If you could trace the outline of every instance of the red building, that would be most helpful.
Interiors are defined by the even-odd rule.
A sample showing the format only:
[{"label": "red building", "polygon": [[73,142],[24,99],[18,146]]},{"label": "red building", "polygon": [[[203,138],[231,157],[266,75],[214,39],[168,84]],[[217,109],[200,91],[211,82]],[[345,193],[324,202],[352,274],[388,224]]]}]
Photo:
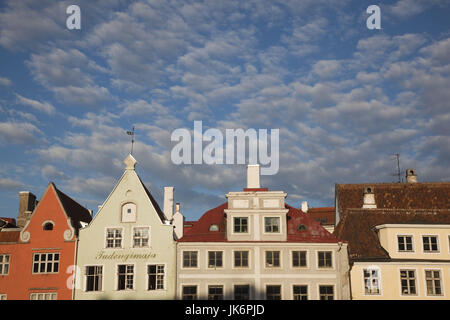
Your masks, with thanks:
[{"label": "red building", "polygon": [[39,202],[37,202],[35,196],[28,192],[20,192],[19,213],[16,227],[13,220],[3,219],[3,221],[8,221],[8,225],[0,226],[0,299],[19,300],[37,299],[42,300],[52,299],[65,300],[72,300],[73,292],[70,282],[73,270],[71,266],[75,265],[77,240],[78,232],[83,223],[88,223],[92,220],[91,212],[56,188],[54,183],[50,183]]}]

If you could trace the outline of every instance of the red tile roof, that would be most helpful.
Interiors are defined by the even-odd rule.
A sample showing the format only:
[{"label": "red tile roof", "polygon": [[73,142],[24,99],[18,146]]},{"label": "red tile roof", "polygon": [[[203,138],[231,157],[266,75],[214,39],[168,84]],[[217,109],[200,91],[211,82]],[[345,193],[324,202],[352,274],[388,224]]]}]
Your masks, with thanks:
[{"label": "red tile roof", "polygon": [[314,220],[319,222],[323,225],[334,225],[335,221],[335,207],[320,207],[316,208],[309,208],[308,210],[308,214],[310,214],[314,219]]},{"label": "red tile roof", "polygon": [[[330,243],[336,243],[340,241],[321,226],[319,222],[314,221],[312,217],[298,209],[285,205],[289,210],[287,214],[287,242],[306,242],[311,243],[315,242]],[[224,210],[228,208],[228,203],[226,202],[217,207],[207,211],[178,242],[228,242],[226,235],[226,219]],[[210,225],[215,224],[219,227],[218,231],[210,231]],[[306,230],[299,230],[300,225],[306,226]]]},{"label": "red tile roof", "polygon": [[348,242],[349,258],[354,261],[357,260],[390,260],[389,254],[381,245],[378,237],[373,227],[384,224],[450,224],[450,209],[348,209],[344,211],[343,217],[333,233],[337,237]]}]

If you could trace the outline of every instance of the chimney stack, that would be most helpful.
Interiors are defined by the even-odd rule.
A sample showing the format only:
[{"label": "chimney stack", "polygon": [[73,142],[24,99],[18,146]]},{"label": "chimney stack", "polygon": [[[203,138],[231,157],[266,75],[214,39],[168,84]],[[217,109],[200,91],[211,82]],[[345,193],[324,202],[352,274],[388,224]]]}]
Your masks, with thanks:
[{"label": "chimney stack", "polygon": [[252,189],[256,189],[260,188],[260,168],[259,164],[251,164],[247,165],[247,188]]},{"label": "chimney stack", "polygon": [[309,208],[308,206],[308,202],[306,201],[302,201],[301,208],[301,210],[305,213],[307,213]]},{"label": "chimney stack", "polygon": [[174,197],[174,187],[164,187],[164,202],[163,211],[165,216],[168,221],[171,221],[173,218]]},{"label": "chimney stack", "polygon": [[363,204],[362,208],[368,209],[377,208],[375,200],[374,189],[372,186],[368,186],[364,189],[363,200]]},{"label": "chimney stack", "polygon": [[184,233],[184,222],[185,218],[184,217],[180,211],[180,204],[178,203],[176,203],[176,211],[173,217],[173,221],[174,229],[175,236],[177,240],[183,237]]},{"label": "chimney stack", "polygon": [[26,191],[22,191],[20,192],[19,193],[19,212],[17,222],[17,226],[20,227],[24,227],[27,222],[30,218],[33,211],[37,203],[36,198],[36,196],[30,192]]},{"label": "chimney stack", "polygon": [[416,183],[418,182],[417,178],[417,174],[415,169],[407,169],[406,172],[406,179],[407,183]]}]

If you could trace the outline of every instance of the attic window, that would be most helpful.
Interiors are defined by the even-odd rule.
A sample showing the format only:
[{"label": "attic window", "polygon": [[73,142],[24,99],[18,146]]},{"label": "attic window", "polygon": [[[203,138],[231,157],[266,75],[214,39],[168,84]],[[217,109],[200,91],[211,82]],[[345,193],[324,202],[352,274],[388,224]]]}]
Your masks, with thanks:
[{"label": "attic window", "polygon": [[305,231],[307,228],[308,227],[304,224],[300,224],[298,227],[298,231]]},{"label": "attic window", "polygon": [[219,231],[219,228],[217,224],[211,224],[209,228],[209,231]]},{"label": "attic window", "polygon": [[43,230],[48,231],[54,230],[53,229],[53,223],[49,222],[45,223],[43,226]]}]

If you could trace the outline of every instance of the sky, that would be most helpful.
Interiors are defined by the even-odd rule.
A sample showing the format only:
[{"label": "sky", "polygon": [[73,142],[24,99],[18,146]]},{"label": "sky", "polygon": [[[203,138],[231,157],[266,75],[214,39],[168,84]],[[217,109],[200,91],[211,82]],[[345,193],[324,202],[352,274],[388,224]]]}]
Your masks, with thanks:
[{"label": "sky", "polygon": [[[175,144],[171,139],[172,132],[180,127],[193,131],[194,121],[202,121],[204,129],[279,129],[279,170],[277,174],[261,176],[261,187],[288,192],[286,202],[297,208],[306,200],[311,207],[333,206],[335,183],[396,182],[397,162],[395,154],[399,153],[402,178],[407,168],[416,168],[419,182],[450,181],[450,0],[351,1],[347,0],[246,0],[183,1],[178,0],[120,1],[53,1],[13,0],[0,3],[0,216],[17,217],[19,191],[32,191],[39,199],[50,181],[81,204],[96,212],[120,178],[125,168],[123,161],[130,152],[130,137],[125,132],[135,126],[134,156],[138,162],[136,170],[162,208],[163,186],[175,186],[175,198],[187,220],[196,220],[206,211],[226,201],[225,194],[246,187],[245,164],[173,164],[170,154]],[[81,30],[68,30],[66,8],[72,4],[78,5],[81,12]],[[379,5],[382,29],[367,29],[366,22],[370,15],[365,11],[369,5]]]}]

